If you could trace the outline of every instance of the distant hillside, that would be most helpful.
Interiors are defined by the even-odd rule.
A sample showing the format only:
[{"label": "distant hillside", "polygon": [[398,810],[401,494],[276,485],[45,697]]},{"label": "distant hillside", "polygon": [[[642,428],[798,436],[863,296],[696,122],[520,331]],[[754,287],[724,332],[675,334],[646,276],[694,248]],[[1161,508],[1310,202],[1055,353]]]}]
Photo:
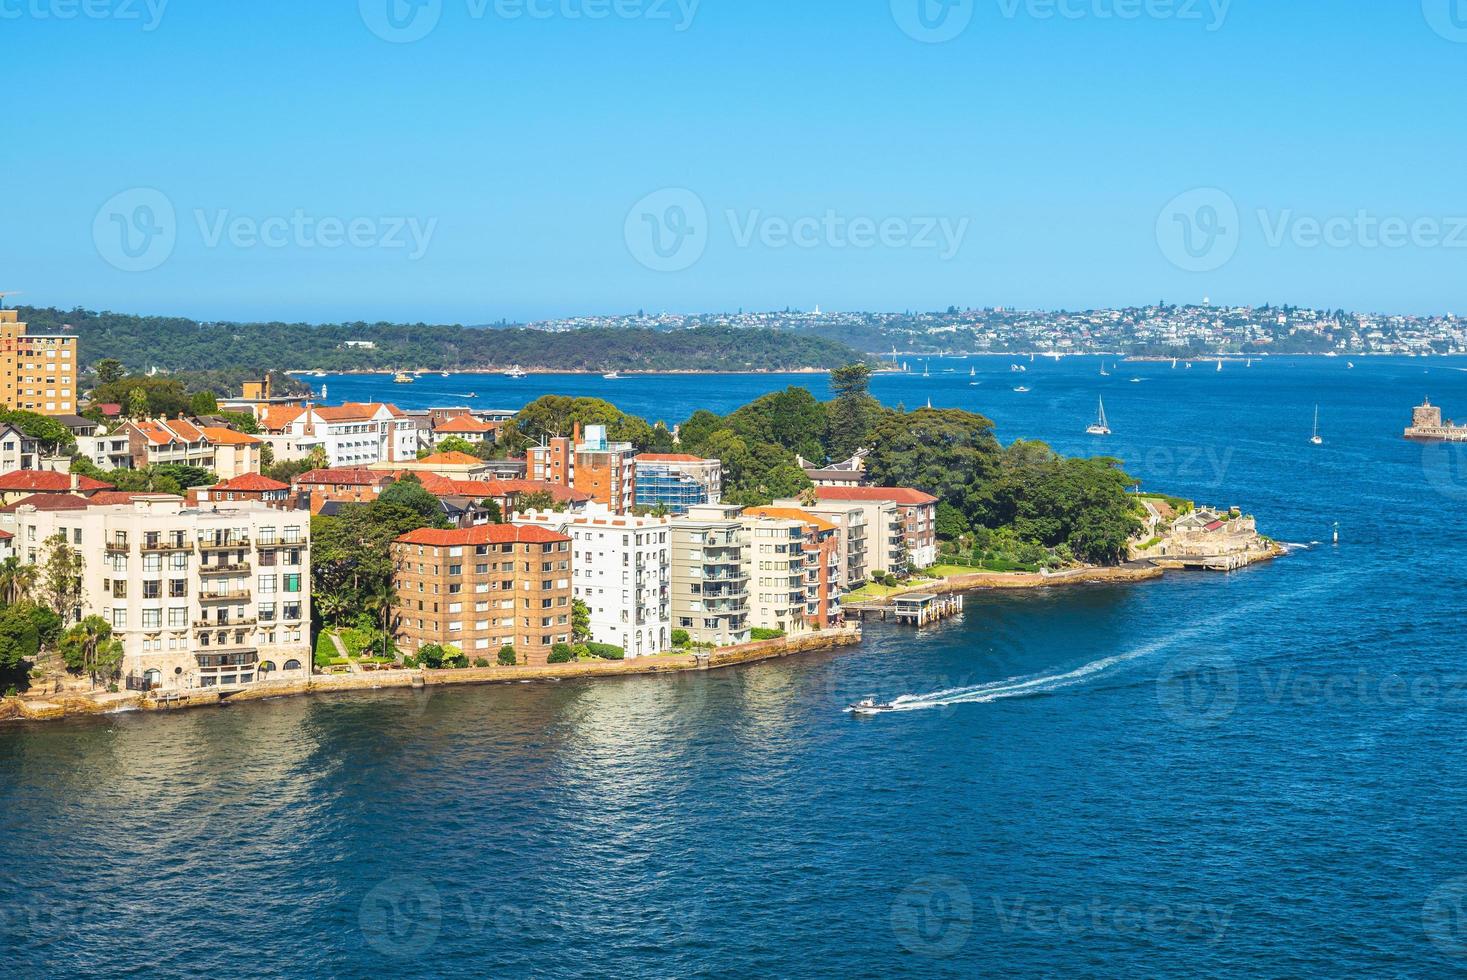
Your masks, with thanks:
[{"label": "distant hillside", "polygon": [[[485,330],[454,325],[229,323],[202,323],[187,319],[19,306],[20,316],[36,332],[61,332],[67,324],[78,337],[84,366],[105,358],[117,358],[131,369],[195,370],[205,366],[257,370],[488,370],[520,364],[528,369],[575,371],[788,371],[836,368],[865,359],[865,355],[840,342],[782,330],[709,327],[670,332],[641,329],[596,328],[556,333],[516,328]],[[376,348],[346,347],[347,341],[371,341]]]}]

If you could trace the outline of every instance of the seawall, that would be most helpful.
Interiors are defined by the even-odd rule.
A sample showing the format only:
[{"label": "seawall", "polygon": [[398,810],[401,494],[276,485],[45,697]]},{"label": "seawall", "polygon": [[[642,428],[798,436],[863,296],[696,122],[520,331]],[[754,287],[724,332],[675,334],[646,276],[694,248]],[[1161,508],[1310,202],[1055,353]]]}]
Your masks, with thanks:
[{"label": "seawall", "polygon": [[263,682],[232,692],[197,690],[161,699],[137,693],[56,696],[41,700],[15,697],[0,700],[0,721],[38,721],[129,711],[169,711],[286,697],[359,691],[521,683],[652,675],[714,670],[801,654],[858,645],[862,638],[860,627],[850,626],[792,638],[783,638],[715,649],[704,655],[691,654],[620,661],[595,661],[532,667],[496,667],[455,670],[401,670],[342,675],[314,675],[308,678]]}]

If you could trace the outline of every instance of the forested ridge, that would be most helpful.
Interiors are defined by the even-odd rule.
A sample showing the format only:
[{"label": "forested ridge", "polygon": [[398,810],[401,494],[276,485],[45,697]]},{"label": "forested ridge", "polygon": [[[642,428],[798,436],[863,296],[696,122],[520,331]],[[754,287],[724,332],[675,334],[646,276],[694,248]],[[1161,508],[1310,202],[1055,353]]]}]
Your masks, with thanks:
[{"label": "forested ridge", "polygon": [[[400,370],[492,370],[511,366],[568,371],[787,371],[834,368],[862,359],[862,355],[842,343],[792,331],[708,326],[668,333],[648,329],[592,328],[558,333],[518,328],[491,329],[449,325],[369,323],[314,325],[299,323],[205,323],[189,319],[19,306],[20,317],[36,333],[72,333],[78,337],[83,367],[110,358],[137,372],[155,367],[173,372],[225,365],[238,370],[325,370],[329,371]],[[376,347],[346,346],[349,341],[369,341]]]}]

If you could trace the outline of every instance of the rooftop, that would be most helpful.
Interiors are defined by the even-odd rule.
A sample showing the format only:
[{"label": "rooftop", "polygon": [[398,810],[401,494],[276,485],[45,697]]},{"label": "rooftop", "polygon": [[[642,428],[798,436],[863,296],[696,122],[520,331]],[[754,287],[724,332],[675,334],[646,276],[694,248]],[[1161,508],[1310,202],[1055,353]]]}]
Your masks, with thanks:
[{"label": "rooftop", "polygon": [[925,505],[937,503],[937,498],[922,491],[910,488],[864,487],[816,487],[816,493],[819,500],[889,501],[906,505]]},{"label": "rooftop", "polygon": [[570,541],[570,537],[536,526],[493,524],[464,529],[441,530],[437,529],[422,529],[405,534],[396,539],[402,544],[442,547],[521,543],[557,543]]}]

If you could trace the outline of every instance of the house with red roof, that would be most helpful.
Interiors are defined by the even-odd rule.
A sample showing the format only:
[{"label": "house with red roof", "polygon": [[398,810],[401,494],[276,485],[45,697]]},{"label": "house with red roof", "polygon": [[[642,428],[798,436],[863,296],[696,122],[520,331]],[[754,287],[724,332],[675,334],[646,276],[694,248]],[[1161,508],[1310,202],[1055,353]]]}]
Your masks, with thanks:
[{"label": "house with red roof", "polygon": [[[931,566],[937,562],[936,511],[938,499],[933,495],[911,488],[840,486],[821,486],[815,488],[816,498],[820,504],[868,506],[878,516],[874,526],[899,531],[906,562],[918,569]],[[888,515],[880,513],[887,507],[895,509],[896,525],[890,523]],[[886,570],[894,570],[890,564]]]},{"label": "house with red roof", "polygon": [[432,435],[433,444],[437,446],[447,439],[457,437],[473,443],[492,443],[497,436],[501,423],[484,421],[466,414],[437,421],[433,424]]},{"label": "house with red roof", "polygon": [[195,487],[186,492],[189,505],[200,506],[241,501],[256,501],[283,509],[290,509],[292,505],[291,485],[256,473],[247,473],[220,482],[210,487]]},{"label": "house with red roof", "polygon": [[0,503],[9,504],[26,497],[37,494],[48,495],[79,495],[88,496],[99,491],[116,489],[113,485],[81,475],[51,471],[23,470],[0,474]]}]

